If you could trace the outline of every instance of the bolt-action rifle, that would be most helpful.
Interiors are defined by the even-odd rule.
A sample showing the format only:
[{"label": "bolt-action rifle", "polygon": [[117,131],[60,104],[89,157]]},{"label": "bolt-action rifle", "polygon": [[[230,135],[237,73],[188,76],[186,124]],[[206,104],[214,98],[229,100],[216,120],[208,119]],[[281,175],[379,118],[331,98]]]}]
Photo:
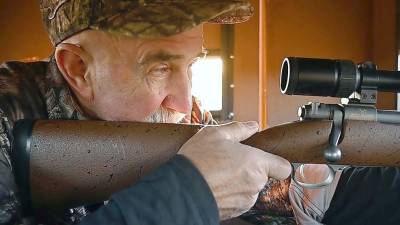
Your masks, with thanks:
[{"label": "bolt-action rifle", "polygon": [[[17,182],[20,187],[25,214],[35,208],[64,208],[104,201],[113,193],[131,185],[145,174],[172,158],[184,143],[200,129],[200,125],[164,124],[154,124],[131,122],[37,120],[35,121],[24,120],[17,123],[14,129],[14,139],[12,157]],[[285,158],[294,163],[313,163],[372,166],[400,166],[400,117],[397,112],[377,110],[375,106],[378,91],[397,92],[400,88],[400,72],[378,70],[371,62],[358,65],[346,60],[335,60],[296,58],[291,57],[284,60],[281,72],[281,91],[286,94],[341,97],[349,100],[347,104],[334,104],[312,103],[302,106],[299,111],[300,120],[270,128],[257,133],[241,143],[258,148]],[[321,184],[301,184],[312,188],[329,184],[329,177]]]}]

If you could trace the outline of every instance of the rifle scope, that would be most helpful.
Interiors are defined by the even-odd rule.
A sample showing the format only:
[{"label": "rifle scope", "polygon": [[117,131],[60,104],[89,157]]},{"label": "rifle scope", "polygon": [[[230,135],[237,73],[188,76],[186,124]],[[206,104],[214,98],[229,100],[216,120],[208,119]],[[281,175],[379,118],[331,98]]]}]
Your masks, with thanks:
[{"label": "rifle scope", "polygon": [[307,58],[289,57],[284,59],[281,69],[280,86],[282,93],[289,95],[329,96],[347,98],[354,92],[360,92],[361,89],[369,89],[387,92],[400,92],[400,71],[394,71],[377,70],[375,65],[368,63],[357,65],[348,60],[341,60],[321,59]]}]

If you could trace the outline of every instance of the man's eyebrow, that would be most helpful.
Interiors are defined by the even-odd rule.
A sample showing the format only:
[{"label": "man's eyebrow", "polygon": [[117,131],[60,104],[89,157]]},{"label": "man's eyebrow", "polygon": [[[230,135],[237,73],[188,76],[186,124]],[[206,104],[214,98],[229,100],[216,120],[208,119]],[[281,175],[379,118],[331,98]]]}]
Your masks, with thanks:
[{"label": "man's eyebrow", "polygon": [[149,54],[145,56],[140,58],[137,62],[141,65],[151,64],[150,63],[162,61],[170,61],[180,59],[185,57],[182,55],[177,55],[171,54],[167,52],[163,51],[159,51],[159,52]]},{"label": "man's eyebrow", "polygon": [[[184,58],[184,55],[177,55],[171,54],[167,52],[163,51],[158,51],[160,52],[153,53],[146,56],[142,57],[138,60],[138,64],[143,65],[151,64],[151,63],[155,62],[166,61],[170,61]],[[196,58],[199,57],[204,57],[206,53],[202,52],[195,56]]]}]

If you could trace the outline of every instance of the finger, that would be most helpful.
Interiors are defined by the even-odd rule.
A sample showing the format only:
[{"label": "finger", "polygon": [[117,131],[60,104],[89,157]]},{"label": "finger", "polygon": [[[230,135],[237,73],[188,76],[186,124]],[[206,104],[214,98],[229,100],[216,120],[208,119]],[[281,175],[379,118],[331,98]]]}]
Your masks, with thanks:
[{"label": "finger", "polygon": [[285,159],[279,156],[275,155],[265,152],[263,152],[264,156],[264,161],[266,165],[266,169],[268,173],[267,175],[268,177],[280,180],[286,179],[291,173],[292,169],[291,164]]},{"label": "finger", "polygon": [[218,127],[219,131],[227,135],[228,138],[235,142],[239,142],[244,140],[248,138],[257,132],[259,128],[258,123],[254,121],[250,121],[248,122],[234,122],[227,124]]}]

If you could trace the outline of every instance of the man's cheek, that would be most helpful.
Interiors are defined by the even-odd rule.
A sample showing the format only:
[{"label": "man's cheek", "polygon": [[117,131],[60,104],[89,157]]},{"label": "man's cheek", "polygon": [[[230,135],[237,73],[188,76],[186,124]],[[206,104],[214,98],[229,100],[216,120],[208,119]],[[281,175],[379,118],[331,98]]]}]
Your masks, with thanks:
[{"label": "man's cheek", "polygon": [[148,89],[145,85],[141,85],[141,86],[137,88],[135,92],[130,95],[130,102],[136,109],[134,110],[141,112],[141,114],[147,116],[156,110],[162,103],[162,102],[166,95],[166,92],[162,89],[155,89],[157,90]]},{"label": "man's cheek", "polygon": [[164,96],[154,95],[152,96],[150,96],[142,101],[143,112],[144,112],[145,117],[151,116],[151,115],[159,109],[162,105],[163,99],[165,98]]}]

